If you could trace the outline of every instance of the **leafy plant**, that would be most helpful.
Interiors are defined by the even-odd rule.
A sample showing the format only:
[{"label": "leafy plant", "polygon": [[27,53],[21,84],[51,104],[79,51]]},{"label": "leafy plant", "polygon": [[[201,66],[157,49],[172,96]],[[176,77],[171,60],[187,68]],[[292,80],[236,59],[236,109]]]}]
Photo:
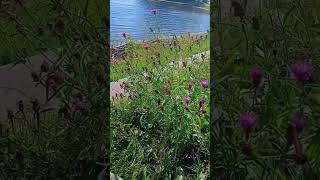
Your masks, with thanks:
[{"label": "leafy plant", "polygon": [[[108,63],[107,39],[105,38],[106,22],[101,23],[101,19],[94,21],[92,17],[96,20],[97,16],[93,16],[88,13],[91,6],[86,2],[84,7],[80,7],[76,13],[69,7],[74,7],[70,1],[50,1],[44,9],[51,9],[55,12],[48,23],[48,31],[42,37],[34,36],[34,29],[39,27],[28,21],[21,21],[12,15],[10,24],[19,27],[19,37],[35,47],[44,46],[54,54],[55,60],[49,57],[42,62],[37,69],[32,69],[30,73],[35,84],[46,88],[47,101],[54,100],[58,102],[55,109],[47,109],[35,98],[31,103],[20,101],[16,111],[12,109],[8,111],[8,121],[0,140],[1,144],[0,155],[2,160],[1,167],[0,179],[62,179],[97,178],[99,173],[110,165],[107,163],[109,139],[107,115],[109,103],[107,93],[108,81],[107,77]],[[28,6],[24,6],[29,18],[41,18],[36,14],[28,14]],[[47,43],[44,39],[51,39],[59,45],[56,46]],[[45,54],[43,48],[39,52]]]},{"label": "leafy plant", "polygon": [[[312,1],[302,1],[296,0],[285,2],[271,1],[261,1],[262,5],[257,14],[249,14],[246,10],[246,3],[233,3],[232,9],[234,13],[229,16],[221,16],[225,11],[221,5],[222,1],[216,1],[215,26],[213,30],[215,41],[215,62],[210,71],[214,80],[212,101],[214,108],[212,116],[213,120],[211,124],[211,136],[213,144],[210,153],[212,164],[212,178],[246,179],[317,179],[319,170],[317,157],[313,155],[317,148],[316,136],[319,125],[318,119],[319,115],[317,100],[317,95],[313,94],[319,87],[319,81],[317,74],[319,68],[318,53],[318,33],[313,28],[316,24],[317,17],[312,10]],[[241,117],[245,112],[251,112],[257,115],[257,125],[252,132],[246,134]],[[256,74],[252,74],[255,68],[263,70],[262,77],[258,78],[258,86],[255,82]],[[302,78],[302,74],[309,79]],[[250,123],[244,123],[247,127]]]}]

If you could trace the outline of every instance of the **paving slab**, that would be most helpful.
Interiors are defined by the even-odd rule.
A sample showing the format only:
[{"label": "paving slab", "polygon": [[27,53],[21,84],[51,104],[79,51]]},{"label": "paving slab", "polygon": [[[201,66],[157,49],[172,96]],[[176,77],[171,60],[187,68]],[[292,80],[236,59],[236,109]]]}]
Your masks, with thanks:
[{"label": "paving slab", "polygon": [[18,101],[22,100],[26,105],[29,104],[31,105],[30,101],[35,98],[37,99],[42,106],[46,106],[50,107],[54,101],[47,103],[46,104],[45,88],[41,86],[34,87],[36,86],[32,79],[30,71],[32,69],[39,69],[41,64],[44,60],[49,61],[47,58],[54,59],[55,57],[54,53],[50,52],[46,52],[46,53],[28,58],[29,62],[28,61],[24,64],[18,64],[14,66],[10,64],[0,67],[0,101],[1,99],[0,108],[0,121],[6,120],[7,109],[13,110],[13,112],[17,111],[17,105]]},{"label": "paving slab", "polygon": [[127,80],[127,78],[123,78],[125,79],[121,79],[115,82],[110,82],[110,98],[115,97],[119,97],[123,95],[124,96],[126,95],[126,91],[120,86],[124,83],[122,82],[126,82]]}]

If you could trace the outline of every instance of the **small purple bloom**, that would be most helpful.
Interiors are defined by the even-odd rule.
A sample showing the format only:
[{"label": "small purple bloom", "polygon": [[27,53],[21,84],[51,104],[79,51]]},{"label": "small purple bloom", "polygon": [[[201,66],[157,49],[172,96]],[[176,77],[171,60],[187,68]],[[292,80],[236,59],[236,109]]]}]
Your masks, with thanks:
[{"label": "small purple bloom", "polygon": [[242,115],[241,114],[240,120],[240,124],[242,128],[245,132],[245,133],[249,134],[248,133],[252,132],[252,131],[255,127],[257,122],[257,118],[256,115],[255,115],[251,113],[246,113]]},{"label": "small purple bloom", "polygon": [[308,115],[296,115],[292,120],[292,122],[294,126],[297,130],[298,133],[301,133],[305,127],[306,126],[307,116]]},{"label": "small purple bloom", "polygon": [[121,35],[123,38],[126,38],[127,36],[126,32],[122,32]]},{"label": "small purple bloom", "polygon": [[156,15],[157,13],[157,9],[153,8],[151,11],[153,15]]},{"label": "small purple bloom", "polygon": [[200,101],[200,105],[204,105],[206,103],[206,99],[204,98],[203,97]]},{"label": "small purple bloom", "polygon": [[144,45],[144,49],[147,50],[151,47],[148,45]]},{"label": "small purple bloom", "polygon": [[65,29],[65,24],[63,20],[60,19],[56,21],[54,27],[57,32],[62,33]]},{"label": "small purple bloom", "polygon": [[208,88],[209,85],[208,80],[205,80],[201,82],[201,86],[204,88]]},{"label": "small purple bloom", "polygon": [[191,82],[187,84],[187,88],[191,90],[193,86]]},{"label": "small purple bloom", "polygon": [[191,98],[190,97],[186,97],[188,98],[185,98],[185,101],[188,105],[191,101]]},{"label": "small purple bloom", "polygon": [[86,104],[82,102],[78,102],[74,104],[73,103],[72,110],[74,112],[83,113],[88,111],[88,108]]},{"label": "small purple bloom", "polygon": [[293,75],[298,81],[305,82],[312,81],[313,79],[314,73],[314,69],[312,65],[307,63],[302,63],[298,64],[294,64],[291,66],[291,70],[293,74]]},{"label": "small purple bloom", "polygon": [[250,75],[252,81],[255,86],[259,85],[262,80],[264,76],[264,72],[263,70],[258,68],[253,68],[255,69],[251,70]]}]

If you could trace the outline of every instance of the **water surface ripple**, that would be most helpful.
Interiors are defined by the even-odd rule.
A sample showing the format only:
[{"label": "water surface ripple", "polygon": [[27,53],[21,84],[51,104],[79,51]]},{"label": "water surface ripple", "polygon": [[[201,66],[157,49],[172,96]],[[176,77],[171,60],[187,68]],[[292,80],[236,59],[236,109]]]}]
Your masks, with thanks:
[{"label": "water surface ripple", "polygon": [[[168,2],[156,2],[148,0],[111,0],[110,3],[111,12],[110,27],[110,39],[112,43],[119,41],[121,32],[126,32],[132,37],[137,40],[142,40],[154,38],[154,34],[150,31],[150,27],[152,28],[158,26],[161,28],[161,35],[176,35],[188,33],[188,32],[193,33],[205,32],[209,30],[210,24],[210,16],[208,12],[193,7],[189,5],[184,5]],[[158,15],[156,19],[152,14],[150,9],[155,8],[158,10]]]}]

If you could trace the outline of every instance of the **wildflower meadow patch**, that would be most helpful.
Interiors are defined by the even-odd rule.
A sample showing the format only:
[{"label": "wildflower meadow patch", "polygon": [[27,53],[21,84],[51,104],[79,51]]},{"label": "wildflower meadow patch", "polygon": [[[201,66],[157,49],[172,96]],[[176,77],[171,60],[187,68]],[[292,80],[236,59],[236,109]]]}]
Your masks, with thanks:
[{"label": "wildflower meadow patch", "polygon": [[[126,95],[122,94],[112,100],[111,115],[111,122],[112,136],[111,171],[125,179],[160,179],[167,178],[172,179],[176,178],[193,179],[198,178],[203,179],[208,178],[209,168],[209,116],[210,112],[209,103],[209,57],[204,55],[209,49],[209,34],[162,37],[158,34],[156,39],[144,42],[136,42],[126,33],[121,35],[126,44],[122,58],[115,61],[111,73],[111,79],[117,79],[127,75],[127,80],[125,84]],[[151,15],[156,19],[159,12],[157,9],[151,9]],[[195,59],[191,58],[196,55]]]},{"label": "wildflower meadow patch", "polygon": [[[264,1],[256,11],[250,13],[247,9],[253,2],[244,3],[232,2],[231,7],[234,11],[227,16],[217,13],[214,20],[217,25],[213,37],[216,43],[214,49],[216,49],[214,66],[211,66],[210,71],[214,80],[212,89],[213,113],[211,125],[211,141],[214,147],[210,150],[212,179],[319,179],[320,166],[318,153],[320,152],[319,129],[320,106],[319,101],[320,84],[319,77],[319,38],[317,22],[320,13],[315,13],[315,9],[319,7],[319,3],[308,1],[292,1],[286,2]],[[214,4],[216,11],[224,10],[220,1]]]}]

